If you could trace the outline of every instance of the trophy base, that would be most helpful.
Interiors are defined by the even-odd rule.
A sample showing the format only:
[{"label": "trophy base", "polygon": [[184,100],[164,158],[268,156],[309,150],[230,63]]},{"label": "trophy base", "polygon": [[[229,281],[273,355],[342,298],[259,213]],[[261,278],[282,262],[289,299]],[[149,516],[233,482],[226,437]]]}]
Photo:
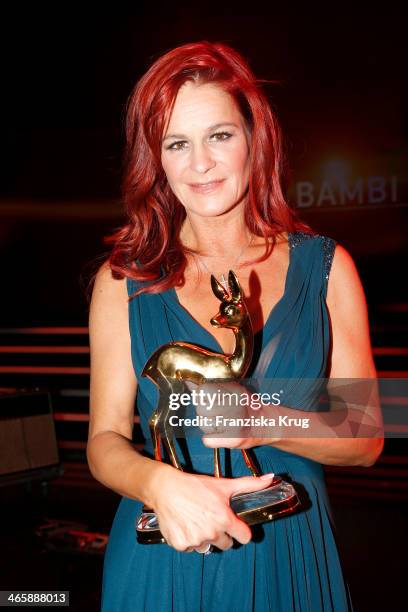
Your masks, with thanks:
[{"label": "trophy base", "polygon": [[[232,509],[238,517],[249,525],[254,525],[270,521],[286,514],[292,513],[300,504],[299,500],[293,485],[277,477],[273,482],[271,486],[260,491],[236,495],[231,498],[230,505]],[[138,518],[136,526],[137,541],[142,544],[150,544],[165,543],[165,539],[161,533],[156,515],[151,509],[143,508],[142,514]]]}]

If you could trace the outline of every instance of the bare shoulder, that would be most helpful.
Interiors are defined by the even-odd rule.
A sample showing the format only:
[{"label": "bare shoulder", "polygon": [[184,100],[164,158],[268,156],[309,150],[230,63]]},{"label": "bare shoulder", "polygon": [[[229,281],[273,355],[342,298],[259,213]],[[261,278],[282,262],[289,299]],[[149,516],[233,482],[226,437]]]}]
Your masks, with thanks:
[{"label": "bare shoulder", "polygon": [[122,332],[127,332],[128,320],[128,295],[126,283],[126,278],[117,280],[113,278],[111,269],[108,261],[105,261],[100,267],[96,274],[92,294],[89,316],[89,327],[91,343],[95,335],[95,330],[98,336],[102,327],[105,331],[110,330],[111,334],[116,334],[120,328]]},{"label": "bare shoulder", "polygon": [[327,303],[329,307],[333,306],[337,308],[358,302],[365,303],[364,291],[356,265],[349,251],[338,243],[335,248],[328,284],[327,297]]},{"label": "bare shoulder", "polygon": [[375,367],[372,354],[367,304],[365,294],[355,262],[349,252],[342,245],[337,245],[335,251],[328,283],[327,299],[326,300],[330,316],[332,340],[331,376],[343,378],[362,378],[375,377]]},{"label": "bare shoulder", "polygon": [[333,260],[332,267],[332,275],[344,274],[348,274],[356,272],[356,266],[352,256],[347,249],[340,244],[336,244]]},{"label": "bare shoulder", "polygon": [[111,267],[110,266],[109,261],[107,258],[101,265],[97,273],[96,278],[107,279],[111,279],[112,277]]},{"label": "bare shoulder", "polygon": [[128,309],[127,308],[128,296],[126,282],[126,278],[120,279],[116,279],[113,277],[111,268],[108,260],[105,260],[96,273],[92,292],[91,307],[91,312],[96,307],[100,308],[109,305],[111,308],[116,306]]},{"label": "bare shoulder", "polygon": [[124,293],[124,291],[126,288],[126,278],[120,279],[116,279],[113,277],[111,268],[109,262],[109,260],[105,260],[101,265],[98,270],[95,277],[94,290],[96,289],[97,292],[103,291],[116,292],[119,296]]},{"label": "bare shoulder", "polygon": [[115,431],[130,439],[132,435],[134,407],[137,385],[137,381],[131,358],[131,340],[129,326],[126,278],[118,280],[114,279],[108,262],[103,262],[96,275],[92,295],[89,317],[89,331],[91,366],[90,389],[90,425],[89,434],[90,438],[103,431]]}]

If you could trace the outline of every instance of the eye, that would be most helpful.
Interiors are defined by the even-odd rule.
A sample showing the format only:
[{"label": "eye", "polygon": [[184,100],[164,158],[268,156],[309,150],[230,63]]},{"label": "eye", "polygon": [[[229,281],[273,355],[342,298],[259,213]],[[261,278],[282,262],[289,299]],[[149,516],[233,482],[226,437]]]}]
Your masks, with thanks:
[{"label": "eye", "polygon": [[165,148],[168,150],[173,150],[177,151],[178,150],[182,150],[183,147],[180,145],[183,145],[187,142],[185,141],[177,141]]},{"label": "eye", "polygon": [[215,140],[220,141],[224,141],[229,139],[229,138],[233,135],[227,132],[215,132],[211,137],[211,138],[215,138]]}]

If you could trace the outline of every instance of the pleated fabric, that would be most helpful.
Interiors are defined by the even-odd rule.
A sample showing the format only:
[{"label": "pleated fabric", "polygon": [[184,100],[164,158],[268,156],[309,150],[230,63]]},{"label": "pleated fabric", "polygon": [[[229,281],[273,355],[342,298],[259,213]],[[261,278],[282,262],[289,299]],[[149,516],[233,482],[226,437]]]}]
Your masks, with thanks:
[{"label": "pleated fabric", "polygon": [[[142,503],[122,497],[113,523],[105,556],[102,591],[102,612],[214,612],[223,609],[245,612],[341,612],[353,610],[337,549],[334,523],[325,484],[322,464],[269,446],[260,446],[253,449],[262,472],[279,474],[294,484],[301,502],[300,511],[253,528],[253,538],[249,544],[206,555],[179,552],[167,545],[141,545],[136,542],[135,525]],[[326,304],[327,284],[336,243],[331,238],[298,233],[289,234],[289,261],[284,294],[270,314],[262,330],[255,335],[254,357],[246,378],[292,379],[290,405],[306,411],[315,409],[313,381],[325,376],[330,346],[329,318]],[[158,347],[171,341],[193,342],[216,352],[223,350],[213,335],[199,324],[180,303],[173,288],[159,294],[143,294],[129,302],[129,322],[133,364],[138,381],[137,408],[146,442],[145,453],[152,456],[152,449],[147,422],[158,401],[158,392],[155,384],[140,375],[144,364]],[[190,437],[179,451],[195,473],[213,474],[213,451],[205,447],[199,437]],[[221,449],[223,474],[232,477],[249,475],[240,451]],[[127,279],[129,296],[137,290],[139,284]]]}]

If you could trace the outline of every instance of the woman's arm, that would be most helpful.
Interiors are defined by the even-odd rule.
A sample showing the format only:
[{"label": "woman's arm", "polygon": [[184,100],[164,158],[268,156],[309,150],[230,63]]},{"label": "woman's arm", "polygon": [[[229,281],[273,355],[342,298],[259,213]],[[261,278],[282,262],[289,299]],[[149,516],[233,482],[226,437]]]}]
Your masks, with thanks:
[{"label": "woman's arm", "polygon": [[[366,300],[358,272],[351,256],[344,248],[338,245],[335,251],[328,283],[327,304],[331,322],[332,342],[331,364],[329,375],[330,379],[376,379],[376,372],[371,347]],[[359,465],[369,467],[375,463],[383,449],[383,437],[367,438],[308,438],[284,438],[275,445],[281,449],[297,453],[325,464],[338,465]],[[378,393],[371,397],[368,416],[372,419],[373,426],[382,425]]]},{"label": "woman's arm", "polygon": [[[311,423],[308,432],[300,437],[289,437],[291,429],[286,427],[279,429],[283,437],[275,438],[262,437],[219,439],[212,437],[204,437],[204,442],[208,447],[223,446],[245,448],[269,444],[286,451],[294,453],[328,465],[349,465],[372,466],[383,450],[382,422],[376,378],[376,372],[371,349],[367,309],[363,288],[356,268],[350,255],[344,248],[338,245],[335,251],[328,287],[327,304],[331,322],[332,340],[331,364],[329,374],[330,379],[372,379],[373,384],[364,383],[372,391],[369,403],[360,410],[355,410],[354,417],[352,406],[346,410],[348,420],[336,425],[338,417],[335,412],[321,413],[302,412],[285,407],[263,410],[264,416],[274,416],[285,415],[289,418],[307,417]],[[374,438],[347,437],[348,432],[352,435],[349,423],[352,419],[381,431]],[[299,429],[295,427],[291,430],[299,434]],[[313,431],[318,432],[318,437],[313,437]]]},{"label": "woman's arm", "polygon": [[132,438],[134,411],[137,383],[131,360],[130,337],[129,333],[127,291],[125,279],[119,281],[112,278],[109,265],[105,262],[97,273],[91,301],[89,323],[91,362],[90,395],[90,419],[87,449],[87,458],[91,472],[96,479],[119,494],[131,498],[141,500],[148,505],[152,502],[152,489],[159,470],[163,468],[137,452],[131,442]]}]

